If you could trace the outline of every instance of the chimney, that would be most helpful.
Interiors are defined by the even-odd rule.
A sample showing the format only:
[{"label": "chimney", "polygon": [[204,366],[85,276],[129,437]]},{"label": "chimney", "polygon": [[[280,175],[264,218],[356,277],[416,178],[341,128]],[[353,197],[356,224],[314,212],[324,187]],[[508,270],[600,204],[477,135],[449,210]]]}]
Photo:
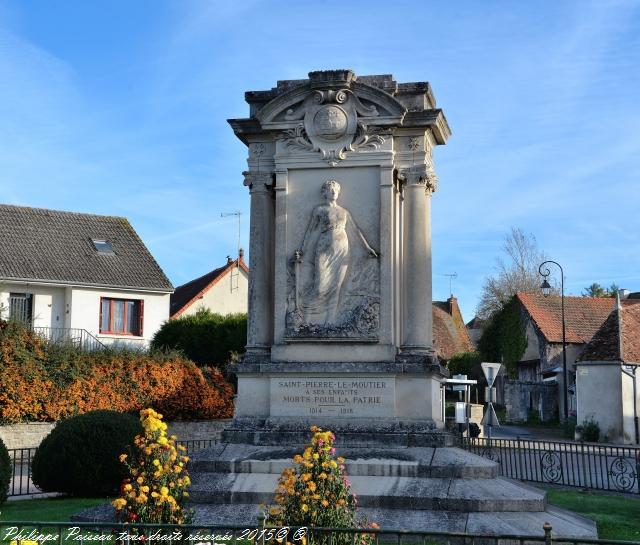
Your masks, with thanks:
[{"label": "chimney", "polygon": [[458,311],[459,314],[457,299],[457,298],[452,295],[451,297],[447,299],[448,307],[448,311],[451,316],[454,316],[454,311]]},{"label": "chimney", "polygon": [[244,250],[243,248],[239,248],[238,254],[239,260],[243,260],[244,256]]},{"label": "chimney", "polygon": [[233,261],[229,255],[227,255],[227,265],[231,264]]}]

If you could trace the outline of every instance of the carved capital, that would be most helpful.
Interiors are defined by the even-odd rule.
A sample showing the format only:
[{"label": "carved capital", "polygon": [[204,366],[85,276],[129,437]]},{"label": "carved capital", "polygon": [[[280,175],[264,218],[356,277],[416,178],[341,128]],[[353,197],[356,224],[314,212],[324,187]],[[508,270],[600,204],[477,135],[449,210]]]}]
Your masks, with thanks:
[{"label": "carved capital", "polygon": [[247,171],[243,172],[244,180],[243,185],[249,187],[251,193],[262,192],[267,192],[271,190],[274,184],[273,173],[271,172],[258,172]]},{"label": "carved capital", "polygon": [[403,169],[399,172],[398,177],[402,182],[408,186],[423,186],[428,193],[433,193],[437,188],[437,177],[431,164],[419,164]]}]

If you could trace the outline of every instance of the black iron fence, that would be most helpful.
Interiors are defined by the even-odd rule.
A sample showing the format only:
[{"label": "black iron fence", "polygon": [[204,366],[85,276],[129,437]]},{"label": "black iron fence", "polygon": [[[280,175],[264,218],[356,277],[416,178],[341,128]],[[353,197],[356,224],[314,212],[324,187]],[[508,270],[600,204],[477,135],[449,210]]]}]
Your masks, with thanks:
[{"label": "black iron fence", "polygon": [[[12,449],[8,449],[11,462],[12,472],[9,488],[8,495],[13,496],[38,495],[43,493],[38,487],[33,484],[31,477],[31,471],[32,461],[37,448],[32,448]],[[190,440],[178,441],[178,443],[184,446],[187,450],[187,454],[210,447],[216,444],[216,440],[212,439],[202,439],[200,440]]]},{"label": "black iron fence", "polygon": [[499,439],[473,438],[463,440],[463,447],[474,453],[478,454],[499,463],[500,472],[503,476],[527,481],[629,493],[640,493],[639,479],[640,469],[640,447],[607,445],[579,442],[568,442],[521,439]]},{"label": "black iron fence", "polygon": [[8,451],[11,462],[12,474],[9,486],[8,496],[20,496],[32,494],[38,494],[43,493],[32,483],[31,476],[31,464],[36,448],[24,448],[20,449],[9,449]]},{"label": "black iron fence", "polygon": [[496,545],[555,544],[630,545],[635,542],[592,539],[581,537],[556,537],[550,524],[544,524],[537,536],[517,535],[425,532],[405,530],[392,530],[365,528],[269,528],[258,524],[252,528],[225,525],[211,526],[192,525],[124,524],[89,522],[85,523],[27,522],[1,521],[0,526],[0,543],[4,544],[29,545],[33,542],[62,545],[98,543],[120,545],[153,542],[170,544],[213,545],[263,545],[288,543],[292,545],[356,545],[369,544],[373,545],[432,544]]}]

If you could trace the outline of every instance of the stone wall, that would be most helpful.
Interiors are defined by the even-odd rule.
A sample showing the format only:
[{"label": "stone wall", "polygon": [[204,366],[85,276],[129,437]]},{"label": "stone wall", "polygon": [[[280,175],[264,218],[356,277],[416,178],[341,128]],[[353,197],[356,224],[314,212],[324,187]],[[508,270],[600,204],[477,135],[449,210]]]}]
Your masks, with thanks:
[{"label": "stone wall", "polygon": [[531,382],[527,382],[516,380],[505,380],[503,388],[504,394],[504,403],[506,410],[506,420],[512,422],[519,422],[528,420],[529,411],[536,411],[542,421],[548,421],[556,418],[558,409],[558,393],[557,384],[553,383]]},{"label": "stone wall", "polygon": [[50,432],[55,427],[55,423],[47,423],[35,422],[33,423],[24,423],[0,426],[0,438],[4,443],[7,449],[16,449],[37,447],[41,442]]},{"label": "stone wall", "polygon": [[[55,426],[55,423],[20,423],[0,426],[0,437],[8,449],[16,449],[37,447]],[[168,434],[175,434],[179,440],[195,440],[210,439],[219,440],[221,431],[231,420],[212,420],[208,421],[197,421],[169,422]]]}]

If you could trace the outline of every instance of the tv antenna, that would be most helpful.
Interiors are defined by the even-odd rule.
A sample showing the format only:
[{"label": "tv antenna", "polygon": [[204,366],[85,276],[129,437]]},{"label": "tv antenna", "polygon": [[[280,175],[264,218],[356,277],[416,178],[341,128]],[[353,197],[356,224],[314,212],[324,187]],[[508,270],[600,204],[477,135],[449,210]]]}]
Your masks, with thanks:
[{"label": "tv antenna", "polygon": [[238,219],[238,229],[237,248],[237,252],[236,256],[239,256],[240,252],[241,236],[241,220],[242,212],[240,211],[233,211],[235,212],[221,213],[220,216],[223,217],[227,217],[236,216]]},{"label": "tv antenna", "polygon": [[453,297],[452,286],[452,282],[455,278],[456,280],[458,276],[457,272],[453,272],[453,273],[442,274],[442,276],[444,276],[449,277],[450,297]]}]

